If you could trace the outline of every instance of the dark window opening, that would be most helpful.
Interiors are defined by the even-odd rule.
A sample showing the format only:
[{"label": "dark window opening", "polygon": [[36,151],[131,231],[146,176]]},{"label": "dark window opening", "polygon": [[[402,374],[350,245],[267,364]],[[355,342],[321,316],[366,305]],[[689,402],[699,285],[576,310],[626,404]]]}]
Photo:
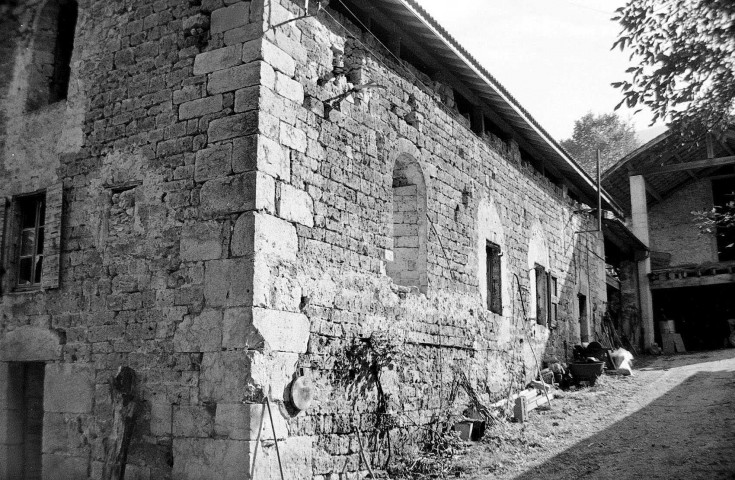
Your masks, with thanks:
[{"label": "dark window opening", "polygon": [[494,313],[502,314],[501,278],[501,251],[499,246],[491,242],[487,242],[486,247],[487,292],[487,309]]},{"label": "dark window opening", "polygon": [[491,134],[503,141],[507,141],[507,134],[494,122],[486,116],[484,118],[484,131],[489,134]]},{"label": "dark window opening", "polygon": [[549,279],[549,304],[550,308],[549,313],[549,321],[548,323],[550,328],[555,328],[558,324],[558,306],[559,300],[558,281],[556,277],[550,274]]},{"label": "dark window opening", "polygon": [[67,98],[71,71],[71,62],[78,11],[78,6],[75,0],[50,0],[39,14],[34,33],[32,58],[29,66],[27,106],[29,111]]},{"label": "dark window opening", "polygon": [[329,7],[342,15],[351,23],[363,31],[366,31],[364,26],[369,26],[368,19],[359,17],[355,15],[360,15],[360,11],[356,9],[354,5],[350,4],[350,2],[344,2],[348,5],[346,7],[341,0],[337,0],[330,3]]},{"label": "dark window opening", "polygon": [[43,252],[45,228],[45,195],[34,195],[34,196],[19,198],[18,203],[20,222],[18,245],[18,260],[17,283],[18,287],[33,287],[40,286],[43,267]]},{"label": "dark window opening", "polygon": [[411,50],[407,48],[402,47],[400,51],[400,58],[407,62],[419,71],[424,74],[430,77],[432,73],[432,69]]},{"label": "dark window opening", "polygon": [[536,158],[529,153],[529,152],[522,148],[520,148],[521,160],[524,162],[528,162],[532,167],[543,175],[545,175],[545,170],[544,166],[543,161]]},{"label": "dark window opening", "polygon": [[371,25],[371,29],[370,29],[372,33],[382,45],[389,49],[389,50],[395,46],[392,44],[396,38],[388,29],[381,25],[376,23],[377,24]]},{"label": "dark window opening", "polygon": [[[713,180],[712,184],[714,205],[717,212],[725,214],[735,214],[735,179],[731,178],[724,178],[726,179]],[[718,261],[735,261],[735,227],[731,226],[718,227],[716,233],[718,257]]]},{"label": "dark window opening", "polygon": [[587,299],[585,295],[579,294],[578,297],[579,321],[580,325],[580,341],[585,342],[589,341],[589,326],[587,308]]},{"label": "dark window opening", "polygon": [[57,32],[54,55],[54,71],[50,86],[50,103],[65,99],[67,98],[70,75],[71,70],[70,67],[74,44],[74,38],[78,12],[78,7],[76,2],[72,0],[61,3],[59,8]]},{"label": "dark window opening", "polygon": [[9,369],[8,386],[13,395],[9,396],[7,413],[8,417],[8,424],[19,425],[20,438],[15,439],[22,447],[17,456],[5,460],[9,462],[10,471],[19,472],[21,480],[40,480],[42,476],[42,442],[43,420],[44,370],[44,364],[35,362],[26,362],[22,363],[9,363]]},{"label": "dark window opening", "polygon": [[454,94],[455,102],[458,113],[461,115],[471,121],[473,107],[472,103],[459,93],[455,89]]},{"label": "dark window opening", "polygon": [[539,325],[549,326],[549,306],[551,305],[550,290],[550,275],[543,266],[537,264],[535,267],[536,295],[536,320]]}]

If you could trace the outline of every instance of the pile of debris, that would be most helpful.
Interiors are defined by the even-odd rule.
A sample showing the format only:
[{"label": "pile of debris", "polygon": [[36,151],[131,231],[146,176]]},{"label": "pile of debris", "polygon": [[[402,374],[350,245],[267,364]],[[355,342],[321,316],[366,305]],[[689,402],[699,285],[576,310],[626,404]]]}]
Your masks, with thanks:
[{"label": "pile of debris", "polygon": [[502,417],[506,408],[512,406],[514,420],[518,422],[527,422],[529,413],[536,409],[549,409],[554,397],[558,395],[558,391],[594,385],[598,377],[603,374],[628,376],[633,374],[632,364],[633,356],[627,349],[619,348],[614,350],[605,348],[599,342],[592,342],[586,345],[578,345],[573,348],[573,361],[567,364],[552,360],[545,369],[539,371],[538,378],[527,385],[525,389],[505,399],[488,406],[482,404],[463,373],[459,372],[460,384],[468,394],[471,403],[463,414],[463,418],[454,424],[454,428],[463,440],[479,440],[483,435],[488,425]]}]

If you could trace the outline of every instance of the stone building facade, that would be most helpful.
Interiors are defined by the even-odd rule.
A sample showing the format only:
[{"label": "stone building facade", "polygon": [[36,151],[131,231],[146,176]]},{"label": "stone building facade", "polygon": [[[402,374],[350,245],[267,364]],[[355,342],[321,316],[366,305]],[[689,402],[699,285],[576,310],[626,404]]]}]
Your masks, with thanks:
[{"label": "stone building facade", "polygon": [[[101,478],[113,422],[110,380],[122,365],[137,372],[135,425],[127,458],[126,479],[279,478],[277,446],[288,478],[351,478],[364,469],[354,431],[375,434],[377,413],[393,418],[388,438],[467,405],[451,392],[460,368],[486,402],[502,399],[535,375],[536,363],[564,357],[575,343],[597,339],[606,305],[603,243],[585,204],[593,204],[593,182],[503,89],[412,1],[385,0],[358,12],[355,3],[207,0],[15,0],[1,5],[5,32],[0,54],[6,74],[0,81],[0,167],[2,290],[0,298],[0,478]],[[344,384],[344,354],[354,345],[368,344],[380,332],[412,359],[380,375],[388,407],[378,412],[374,390],[358,396]],[[316,391],[312,404],[301,413],[293,406],[291,383],[304,376]],[[366,445],[379,459],[387,447],[377,439]],[[273,429],[264,401],[272,401]]]}]

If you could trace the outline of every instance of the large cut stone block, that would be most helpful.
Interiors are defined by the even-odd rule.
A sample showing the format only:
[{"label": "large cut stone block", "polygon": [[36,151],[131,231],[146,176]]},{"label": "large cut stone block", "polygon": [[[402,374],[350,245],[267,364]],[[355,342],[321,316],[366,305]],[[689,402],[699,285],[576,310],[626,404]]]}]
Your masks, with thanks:
[{"label": "large cut stone block", "polygon": [[295,226],[288,222],[271,215],[253,212],[249,212],[240,216],[235,224],[231,240],[231,251],[233,256],[243,256],[257,253],[288,260],[295,260],[298,249],[298,238]]},{"label": "large cut stone block", "polygon": [[171,402],[167,399],[165,395],[154,395],[150,402],[151,406],[150,421],[150,431],[153,436],[164,436],[172,434],[172,424],[173,408]]},{"label": "large cut stone block", "polygon": [[[265,403],[233,404],[218,403],[217,407],[214,427],[216,435],[238,440],[270,440],[274,439],[273,430]],[[281,414],[279,409],[276,405],[272,405],[273,422],[278,440],[288,437],[288,426],[286,420]]]},{"label": "large cut stone block", "polygon": [[[281,480],[276,445],[272,442],[231,440],[231,439],[178,438],[173,440],[173,478],[180,480]],[[312,439],[307,437],[292,437],[280,441],[278,447],[280,452],[285,478],[292,480],[310,480],[312,476]]]},{"label": "large cut stone block", "polygon": [[308,227],[313,227],[314,223],[313,205],[313,201],[309,194],[290,185],[283,184],[280,188],[280,194],[277,199],[276,208],[279,216],[286,220],[302,224]]},{"label": "large cut stone block", "polygon": [[88,458],[71,457],[52,454],[45,454],[42,456],[43,474],[43,480],[76,480],[88,478],[87,472],[88,462]]},{"label": "large cut stone block", "polygon": [[201,401],[218,403],[222,402],[237,403],[247,399],[248,391],[257,388],[253,385],[251,373],[253,352],[244,352],[224,351],[204,354],[201,366],[199,388],[199,396]]},{"label": "large cut stone block", "polygon": [[225,144],[212,147],[197,151],[195,165],[195,181],[200,182],[229,175],[231,172],[232,144]]},{"label": "large cut stone block", "polygon": [[77,457],[85,457],[90,451],[90,447],[88,434],[90,427],[90,416],[64,413],[45,412],[43,416],[43,436],[42,449],[43,453],[52,454],[60,454],[69,455]]},{"label": "large cut stone block", "polygon": [[212,34],[221,33],[239,27],[243,26],[249,23],[250,11],[250,7],[251,1],[235,3],[227,7],[214,10],[211,15],[211,24],[210,28]]},{"label": "large cut stone block", "polygon": [[303,288],[298,279],[287,273],[287,269],[280,267],[283,261],[279,259],[257,253],[253,259],[253,288],[252,305],[282,311],[298,311],[301,300]]},{"label": "large cut stone block", "polygon": [[56,333],[48,329],[30,326],[23,326],[7,332],[0,340],[0,361],[51,361],[60,359],[62,348],[59,337]]},{"label": "large cut stone block", "polygon": [[238,89],[235,93],[235,98],[234,111],[238,113],[247,111],[258,110],[260,106],[262,96],[267,89],[258,85]]},{"label": "large cut stone block", "polygon": [[213,431],[214,415],[214,409],[207,406],[192,406],[176,405],[173,411],[173,437],[198,437],[203,438],[210,437]]},{"label": "large cut stone block", "polygon": [[253,350],[262,348],[262,338],[252,330],[252,307],[227,308],[224,313],[223,326],[223,334],[222,347],[226,349],[238,349]]},{"label": "large cut stone block", "polygon": [[272,399],[283,400],[286,387],[290,381],[295,371],[298,360],[298,354],[276,352],[268,354],[252,351],[228,351],[205,353],[202,360],[199,387],[199,401],[221,403],[238,403],[260,398],[269,391]]},{"label": "large cut stone block", "polygon": [[218,259],[222,256],[222,224],[215,221],[202,222],[191,225],[185,225],[182,229],[180,252],[181,261],[198,261]]},{"label": "large cut stone block", "polygon": [[298,353],[305,353],[310,333],[310,322],[306,316],[298,313],[279,311],[255,307],[251,309],[247,308],[229,309],[224,315],[224,335],[223,346],[227,348],[239,348]]},{"label": "large cut stone block", "polygon": [[262,43],[262,56],[263,60],[270,64],[274,69],[281,72],[289,77],[293,77],[295,70],[295,61],[291,56],[268,40],[264,39]]},{"label": "large cut stone block", "polygon": [[306,133],[302,130],[281,121],[280,128],[280,141],[283,145],[291,148],[305,154],[308,143]]},{"label": "large cut stone block", "polygon": [[290,181],[290,159],[286,150],[278,143],[263,135],[253,135],[247,137],[236,139],[234,143],[232,162],[232,167],[235,172],[242,172],[256,170],[266,173],[275,178],[287,181]]},{"label": "large cut stone block", "polygon": [[184,319],[177,327],[174,337],[174,351],[179,352],[199,352],[220,351],[222,342],[222,323],[223,315],[221,311],[217,310],[206,310],[198,315],[192,315],[184,317]]},{"label": "large cut stone block", "polygon": [[278,352],[262,353],[253,351],[251,367],[252,384],[260,387],[266,393],[270,392],[270,396],[272,400],[283,401],[285,396],[287,386],[293,378],[299,358],[297,353]]},{"label": "large cut stone block", "polygon": [[93,401],[95,372],[93,365],[63,363],[46,364],[45,370],[44,389],[44,411],[51,412],[86,413],[91,413]]},{"label": "large cut stone block", "polygon": [[242,44],[233,45],[199,54],[195,57],[194,68],[194,75],[200,75],[235,66],[241,63],[242,51]]},{"label": "large cut stone block", "polygon": [[260,61],[256,61],[242,65],[235,66],[224,70],[219,70],[209,74],[207,90],[211,94],[222,93],[256,85],[262,85],[272,89],[275,87],[275,72],[271,66],[264,62]]},{"label": "large cut stone block", "polygon": [[290,78],[286,75],[279,72],[276,74],[275,89],[276,93],[300,105],[304,102],[304,88],[300,83]]},{"label": "large cut stone block", "polygon": [[194,100],[184,103],[179,106],[179,120],[186,120],[218,112],[223,109],[223,98],[221,94]]},{"label": "large cut stone block", "polygon": [[253,311],[253,330],[263,338],[266,348],[275,351],[302,353],[306,352],[310,331],[310,322],[304,314],[265,309],[255,307]]},{"label": "large cut stone block", "polygon": [[205,285],[204,294],[206,306],[210,307],[225,306],[244,306],[252,304],[253,282],[253,270],[252,259],[246,258],[235,258],[205,262]]},{"label": "large cut stone block", "polygon": [[257,175],[254,171],[242,174],[228,177],[209,180],[203,184],[200,194],[200,204],[203,214],[210,216],[216,216],[253,210],[256,208],[256,183]]},{"label": "large cut stone block", "polygon": [[241,114],[233,115],[217,119],[210,122],[208,128],[208,138],[209,142],[215,142],[237,137],[251,135],[258,132],[258,113],[255,111],[250,111]]},{"label": "large cut stone block", "polygon": [[249,454],[250,446],[248,442],[216,439],[174,438],[173,443],[173,478],[184,480],[250,480],[254,479],[250,474],[250,458]]}]

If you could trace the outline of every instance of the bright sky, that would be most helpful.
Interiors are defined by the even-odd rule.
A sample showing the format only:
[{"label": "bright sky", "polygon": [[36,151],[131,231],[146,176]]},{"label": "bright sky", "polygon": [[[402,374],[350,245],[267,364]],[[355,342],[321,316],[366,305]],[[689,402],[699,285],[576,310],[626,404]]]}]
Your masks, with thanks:
[{"label": "bright sky", "polygon": [[[610,84],[626,78],[625,69],[629,66],[627,53],[609,50],[619,33],[618,24],[610,20],[616,8],[625,4],[625,0],[419,0],[422,5],[510,92],[553,137],[560,140],[571,136],[574,121],[590,111],[597,114],[611,112],[622,97]],[[618,110],[623,118],[631,118],[639,131],[646,129],[650,122],[650,114],[644,111],[633,117],[631,111]]]}]

